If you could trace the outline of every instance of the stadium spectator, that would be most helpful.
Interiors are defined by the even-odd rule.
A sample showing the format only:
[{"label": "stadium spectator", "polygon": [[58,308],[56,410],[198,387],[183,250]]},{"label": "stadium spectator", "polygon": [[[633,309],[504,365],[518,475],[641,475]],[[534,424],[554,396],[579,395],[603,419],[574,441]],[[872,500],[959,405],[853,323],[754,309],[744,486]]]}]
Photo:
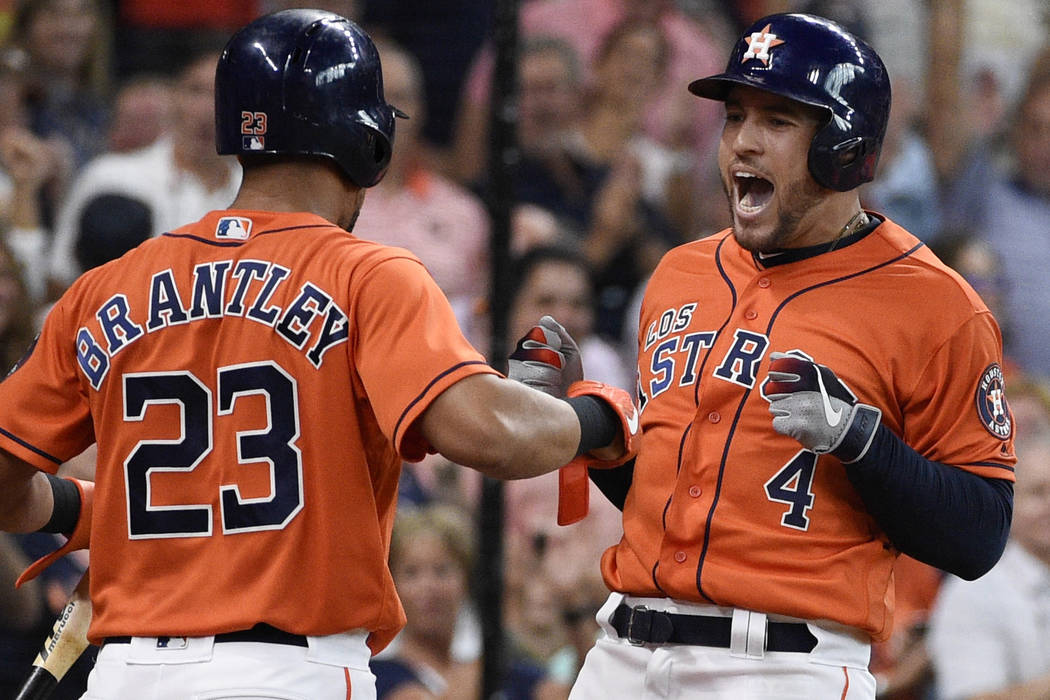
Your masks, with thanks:
[{"label": "stadium spectator", "polygon": [[26,80],[26,100],[32,132],[68,151],[70,169],[74,172],[104,150],[110,100],[109,27],[98,0],[18,0],[11,33],[12,46],[24,53]]},{"label": "stadium spectator", "polygon": [[76,263],[75,248],[80,232],[79,224],[86,206],[99,195],[117,194],[139,200],[150,209],[153,224],[152,235],[160,234],[210,210],[224,208],[232,201],[240,182],[240,168],[235,159],[217,155],[215,150],[213,88],[217,51],[209,50],[190,59],[176,79],[174,97],[175,106],[171,130],[151,146],[134,152],[105,154],[89,164],[74,183],[58,217],[49,267],[51,295],[55,296],[82,272]]},{"label": "stadium spectator", "polygon": [[[581,65],[580,83],[590,84],[590,70],[602,40],[614,26],[622,22],[638,24],[655,23],[662,28],[670,44],[667,72],[660,84],[656,98],[646,111],[644,120],[645,130],[654,138],[665,143],[676,143],[684,137],[695,150],[698,162],[702,162],[717,141],[720,112],[712,107],[689,102],[683,86],[697,73],[714,71],[721,67],[721,48],[714,38],[671,0],[534,0],[522,4],[520,11],[520,33],[526,40],[540,36],[557,37],[569,43]],[[489,83],[493,64],[492,46],[484,46],[477,56],[462,96],[457,120],[454,163],[458,175],[468,181],[477,178],[486,161],[485,148],[487,136]]]},{"label": "stadium spectator", "polygon": [[[387,36],[414,56],[420,67],[425,101],[421,112],[412,114],[422,122],[418,135],[425,143],[430,156],[442,155],[449,149],[463,82],[477,51],[490,33],[495,4],[489,0],[370,0],[362,3],[361,23],[380,36]],[[351,16],[331,7],[326,7],[345,16]]]},{"label": "stadium spectator", "polygon": [[592,68],[593,79],[582,112],[582,117],[568,145],[580,158],[612,168],[621,158],[632,158],[637,162],[640,174],[641,195],[647,203],[658,209],[673,222],[679,233],[683,234],[693,226],[696,185],[691,178],[696,154],[690,149],[687,134],[676,133],[677,142],[658,141],[644,131],[644,121],[665,79],[671,47],[663,28],[656,22],[641,23],[628,19],[611,28],[598,47]]},{"label": "stadium spectator", "polygon": [[1017,476],[1011,536],[1001,560],[989,573],[971,583],[949,576],[942,586],[930,620],[929,645],[937,680],[938,698],[945,700],[979,699],[986,700],[1012,700],[1050,696],[1050,608],[1050,410],[1045,387],[1025,389],[1021,381],[1010,385],[1010,401],[1016,425]]},{"label": "stadium spectator", "polygon": [[173,108],[173,87],[167,79],[156,75],[141,75],[126,81],[120,86],[114,99],[112,118],[107,138],[108,150],[112,152],[128,152],[144,148],[152,144],[171,128]]},{"label": "stadium spectator", "polygon": [[535,37],[526,41],[519,57],[520,85],[518,138],[522,155],[513,175],[517,201],[538,206],[556,216],[566,234],[563,239],[584,253],[594,270],[597,292],[596,332],[611,338],[619,336],[624,308],[631,293],[671,243],[680,239],[669,221],[658,208],[645,201],[639,160],[623,154],[610,163],[597,162],[570,145],[579,122],[583,86],[578,81],[578,67],[569,43],[551,37]]},{"label": "stadium spectator", "polygon": [[36,334],[37,330],[33,325],[33,305],[29,297],[22,271],[16,259],[4,244],[0,242],[0,373],[6,374],[25,353]]},{"label": "stadium spectator", "polygon": [[384,90],[389,100],[411,116],[399,122],[396,137],[397,145],[385,178],[368,193],[354,230],[358,237],[409,249],[420,258],[452,304],[461,325],[468,323],[475,302],[486,295],[488,287],[489,218],[483,204],[473,193],[430,167],[426,162],[422,131],[426,114],[423,79],[418,61],[404,49],[392,43],[380,42],[379,47],[384,63]]},{"label": "stadium spectator", "polygon": [[0,216],[3,220],[1,238],[20,267],[27,294],[26,301],[38,302],[44,297],[46,268],[46,252],[50,236],[44,225],[41,207],[41,194],[47,183],[55,174],[58,167],[53,151],[47,143],[22,126],[11,124],[0,128],[0,166],[6,190],[0,200]]},{"label": "stadium spectator", "polygon": [[1025,92],[1018,106],[1010,131],[1011,167],[997,172],[991,180],[968,194],[983,199],[983,217],[976,222],[975,234],[987,242],[998,257],[1008,284],[1005,290],[1003,322],[1011,331],[1004,349],[1025,372],[1050,379],[1050,289],[1045,282],[1046,271],[1050,265],[1050,229],[1045,225],[1050,218],[1050,70],[1038,70],[1035,65]]},{"label": "stadium spectator", "polygon": [[[547,247],[532,249],[516,261],[508,321],[508,336],[520,339],[543,315],[550,315],[560,322],[579,344],[585,377],[633,391],[636,382],[613,345],[596,334],[592,284],[588,264],[581,255],[563,249]],[[539,537],[543,543],[541,555],[530,570],[548,579],[562,592],[585,586],[597,575],[594,565],[606,548],[618,542],[622,534],[621,513],[591,484],[591,513],[583,520],[568,526],[557,526],[558,475],[551,473],[536,478],[509,482],[504,486],[507,535],[510,552],[528,552]]]},{"label": "stadium spectator", "polygon": [[927,243],[934,241],[942,228],[937,174],[932,153],[924,136],[918,127],[919,107],[916,103],[915,88],[905,76],[893,80],[893,105],[880,158],[880,175],[862,189],[862,199],[866,207],[884,214]]},{"label": "stadium spectator", "polygon": [[[396,651],[373,660],[372,669],[376,677],[377,696],[381,700],[406,700],[410,698],[435,697],[445,700],[472,700],[478,697],[481,685],[481,660],[468,650],[478,644],[467,644],[467,650],[457,655],[454,642],[464,609],[470,606],[469,580],[473,567],[473,536],[468,513],[446,505],[431,505],[417,510],[403,509],[395,522],[390,551],[390,568],[401,597],[407,621],[396,642]],[[550,681],[542,668],[521,659],[509,659],[501,691],[506,700],[550,700],[567,697],[569,687]],[[468,627],[459,634],[473,634]]]}]

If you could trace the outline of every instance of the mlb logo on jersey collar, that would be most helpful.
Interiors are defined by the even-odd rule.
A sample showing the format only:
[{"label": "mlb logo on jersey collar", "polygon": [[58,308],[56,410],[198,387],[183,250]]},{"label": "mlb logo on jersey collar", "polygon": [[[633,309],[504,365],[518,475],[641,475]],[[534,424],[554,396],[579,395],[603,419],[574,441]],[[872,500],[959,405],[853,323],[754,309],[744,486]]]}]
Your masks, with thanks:
[{"label": "mlb logo on jersey collar", "polygon": [[215,233],[216,238],[222,239],[248,240],[252,226],[252,220],[244,217],[223,217],[218,221]]}]

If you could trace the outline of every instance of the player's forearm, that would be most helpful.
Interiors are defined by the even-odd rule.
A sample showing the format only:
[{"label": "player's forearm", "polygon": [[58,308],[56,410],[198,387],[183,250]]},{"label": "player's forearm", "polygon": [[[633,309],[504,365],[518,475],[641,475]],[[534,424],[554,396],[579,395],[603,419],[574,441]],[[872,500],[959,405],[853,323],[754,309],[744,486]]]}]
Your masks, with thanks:
[{"label": "player's forearm", "polygon": [[505,479],[527,478],[549,472],[567,463],[575,457],[580,440],[579,420],[569,404],[515,382],[488,375],[477,375],[458,382],[440,395],[422,416],[420,427],[428,442],[440,453],[453,462],[471,467],[491,477]]},{"label": "player's forearm", "polygon": [[5,452],[0,451],[0,530],[11,532],[33,532],[44,526],[50,518],[53,510],[53,496],[51,487],[45,474]]},{"label": "player's forearm", "polygon": [[995,564],[1001,555],[1009,533],[1012,511],[1012,485],[1005,480],[987,479],[951,466],[925,459],[884,426],[879,426],[870,448],[863,458],[846,466],[847,474],[870,512],[898,549],[921,561],[968,580],[981,576]]},{"label": "player's forearm", "polygon": [[492,447],[497,447],[474,467],[491,477],[505,479],[529,478],[549,472],[571,461],[576,455],[580,440],[580,426],[576,415],[567,402],[507,381],[513,392],[505,397],[507,402],[494,407],[490,438]]}]

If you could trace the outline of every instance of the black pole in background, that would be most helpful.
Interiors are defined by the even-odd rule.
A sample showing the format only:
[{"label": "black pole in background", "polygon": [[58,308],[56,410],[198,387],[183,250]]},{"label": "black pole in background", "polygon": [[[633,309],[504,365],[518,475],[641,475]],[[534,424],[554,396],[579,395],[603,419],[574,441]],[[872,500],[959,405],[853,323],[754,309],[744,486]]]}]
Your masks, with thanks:
[{"label": "black pole in background", "polygon": [[[507,311],[509,291],[511,213],[515,202],[514,173],[519,158],[516,139],[517,108],[518,0],[496,0],[493,21],[495,64],[492,85],[488,153],[488,206],[491,222],[491,287],[489,303],[491,334],[489,362],[498,369],[505,372],[508,353],[507,330]],[[493,698],[501,687],[506,662],[503,623],[504,558],[503,553],[503,483],[497,480],[485,478],[482,487],[479,521],[477,583],[477,597],[482,636],[483,658],[481,700]]]}]

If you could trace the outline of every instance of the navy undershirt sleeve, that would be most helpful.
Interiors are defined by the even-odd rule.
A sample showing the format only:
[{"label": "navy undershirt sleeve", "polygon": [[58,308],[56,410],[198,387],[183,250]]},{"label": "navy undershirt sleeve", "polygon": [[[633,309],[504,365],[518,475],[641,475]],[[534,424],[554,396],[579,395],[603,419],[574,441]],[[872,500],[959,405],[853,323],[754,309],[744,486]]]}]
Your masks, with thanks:
[{"label": "navy undershirt sleeve", "polygon": [[926,459],[906,444],[890,430],[880,424],[870,448],[863,458],[845,466],[848,476],[869,511],[897,549],[923,562],[967,580],[978,578],[992,568],[1002,554],[1010,528],[1013,500],[1013,484],[1005,479],[986,478],[955,467]]},{"label": "navy undershirt sleeve", "polygon": [[590,478],[610,502],[620,510],[623,510],[627,494],[633,481],[633,475],[635,460],[633,459],[618,467],[601,469],[589,468],[588,473]]}]

